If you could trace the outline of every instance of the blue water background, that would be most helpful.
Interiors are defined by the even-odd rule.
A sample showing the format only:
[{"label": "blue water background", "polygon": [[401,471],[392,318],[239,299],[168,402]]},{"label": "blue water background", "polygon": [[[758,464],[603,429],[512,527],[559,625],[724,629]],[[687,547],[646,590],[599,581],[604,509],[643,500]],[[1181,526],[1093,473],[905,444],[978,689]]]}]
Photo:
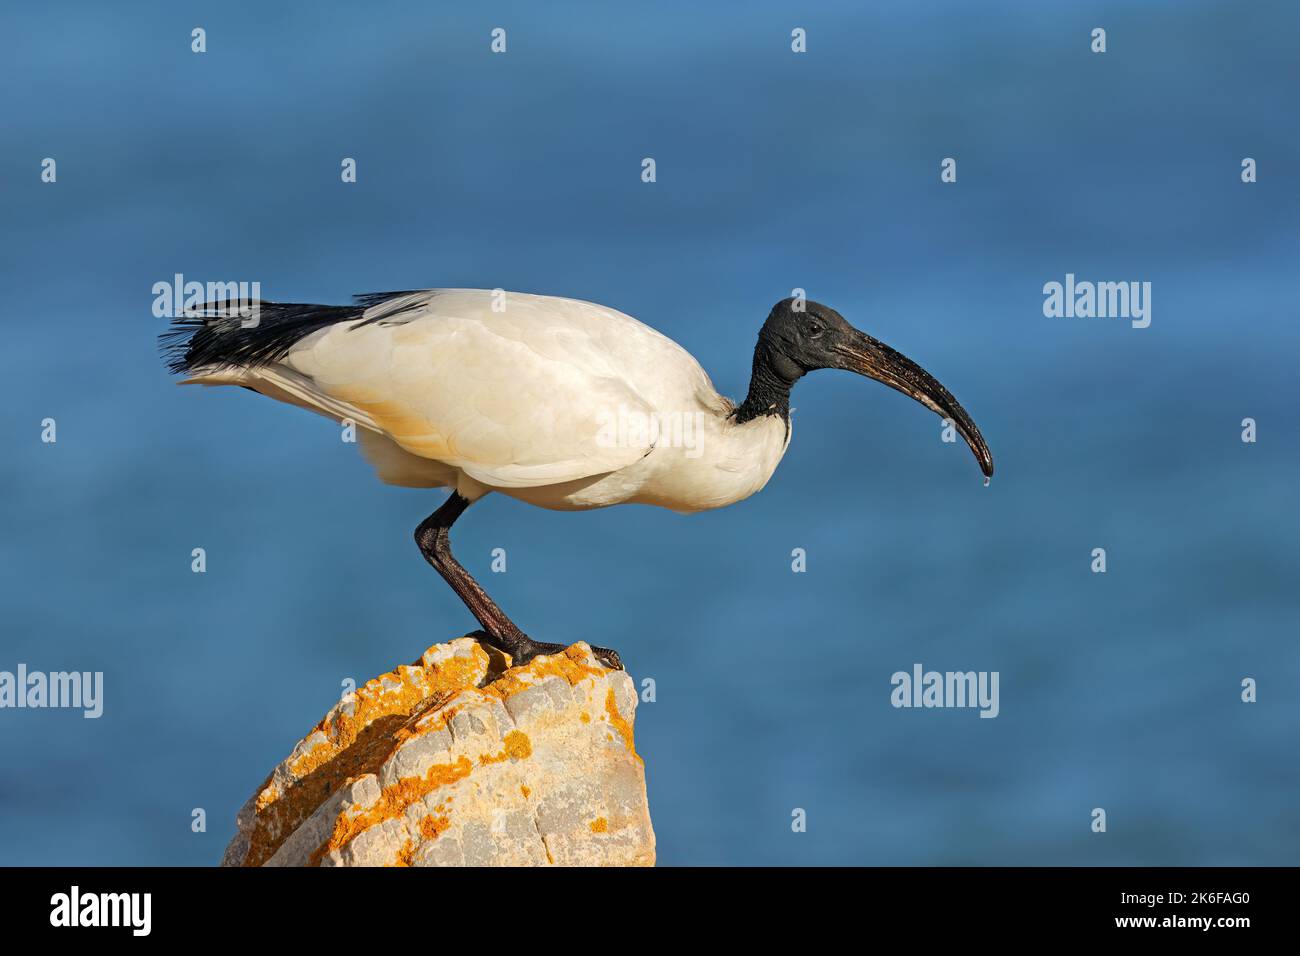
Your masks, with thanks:
[{"label": "blue water background", "polygon": [[[103,670],[106,712],[97,722],[68,711],[0,711],[0,863],[207,864],[218,860],[240,803],[352,678],[363,680],[473,626],[467,612],[417,555],[409,533],[442,495],[383,487],[330,423],[247,392],[175,388],[155,354],[151,284],[172,277],[260,280],[268,298],[339,303],[354,293],[438,286],[499,287],[602,301],[654,325],[695,353],[724,394],[744,395],[755,332],[772,303],[799,287],[922,363],[954,391],[984,429],[999,470],[986,489],[966,449],[939,441],[939,419],[892,391],[843,373],[819,372],[796,388],[793,445],[766,491],[729,510],[687,517],[641,506],[558,515],[496,497],[477,505],[455,532],[458,554],[535,637],[612,644],[658,693],[636,716],[662,864],[1290,864],[1300,859],[1300,722],[1297,318],[1300,11],[1293,3],[1026,3],[466,4],[9,4],[1,15],[0,262],[4,294],[0,381],[0,668]],[[1000,672],[1001,714],[891,708],[889,675],[914,665]],[[1152,282],[1152,323],[1043,317],[1042,285],[1065,277]],[[508,54],[489,53],[489,30],[507,28]],[[958,183],[939,183],[939,161],[958,158]],[[491,549],[507,549],[509,573],[489,574]],[[208,53],[190,53],[192,27],[207,28]],[[1108,53],[1089,52],[1094,26],[1108,29]],[[790,53],[792,28],[807,29],[809,53]],[[1258,680],[1258,704],[1239,701],[1242,678]],[[1259,161],[1259,183],[1239,181],[1245,156]],[[339,182],[345,156],[358,159],[359,182]],[[58,159],[58,183],[39,182],[45,156]],[[207,549],[207,574],[190,573],[192,548]],[[1108,833],[1089,831],[1093,807],[1108,811]],[[39,441],[44,418],[58,420],[57,445]],[[1244,417],[1258,420],[1258,443],[1239,440]],[[1089,572],[1095,547],[1107,549],[1108,573]],[[807,574],[790,572],[793,548],[807,549]],[[657,160],[657,183],[641,183],[641,159]],[[190,832],[194,807],[207,810],[207,833]],[[791,832],[793,809],[807,811],[807,833]]]}]

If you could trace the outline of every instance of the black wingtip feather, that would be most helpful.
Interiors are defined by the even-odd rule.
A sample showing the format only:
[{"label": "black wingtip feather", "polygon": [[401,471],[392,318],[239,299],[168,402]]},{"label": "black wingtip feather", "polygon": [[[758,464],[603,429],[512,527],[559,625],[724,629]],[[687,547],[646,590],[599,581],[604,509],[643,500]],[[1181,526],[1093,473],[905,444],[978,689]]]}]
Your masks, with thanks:
[{"label": "black wingtip feather", "polygon": [[360,324],[368,324],[394,318],[422,306],[422,300],[396,301],[419,294],[413,291],[355,295],[353,304],[342,306],[291,303],[257,302],[256,324],[244,328],[248,319],[235,315],[206,315],[207,307],[201,307],[196,314],[174,318],[168,330],[159,335],[159,347],[169,370],[177,374],[190,373],[202,368],[253,368],[274,362],[284,357],[296,343],[316,331],[338,323],[363,319],[367,310],[391,302],[395,307],[380,312]]}]

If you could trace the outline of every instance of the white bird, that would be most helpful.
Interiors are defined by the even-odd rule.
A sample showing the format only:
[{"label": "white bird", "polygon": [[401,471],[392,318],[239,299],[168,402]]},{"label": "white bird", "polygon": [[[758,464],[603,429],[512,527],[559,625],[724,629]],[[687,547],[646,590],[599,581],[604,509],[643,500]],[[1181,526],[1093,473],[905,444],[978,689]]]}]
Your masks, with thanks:
[{"label": "white bird", "polygon": [[[403,486],[453,489],[446,501],[415,530],[421,553],[463,600],[483,629],[482,637],[520,663],[564,647],[532,640],[509,619],[451,554],[447,531],[468,506],[492,491],[552,510],[582,510],[630,502],[656,505],[686,513],[727,506],[764,488],[791,440],[789,390],[803,374],[823,367],[848,370],[876,379],[950,419],[973,451],[986,478],[994,472],[991,454],[977,427],[953,396],[917,364],[848,324],[837,311],[809,300],[785,299],[775,305],[760,330],[747,397],[738,405],[718,394],[700,364],[680,345],[627,315],[600,305],[572,299],[486,290],[448,289],[359,296],[351,307],[254,302],[253,318],[210,307],[176,319],[162,341],[173,371],[190,375],[184,384],[238,385],[356,426],[361,449],[384,482]],[[622,667],[616,651],[596,647],[597,656],[610,667]]]}]

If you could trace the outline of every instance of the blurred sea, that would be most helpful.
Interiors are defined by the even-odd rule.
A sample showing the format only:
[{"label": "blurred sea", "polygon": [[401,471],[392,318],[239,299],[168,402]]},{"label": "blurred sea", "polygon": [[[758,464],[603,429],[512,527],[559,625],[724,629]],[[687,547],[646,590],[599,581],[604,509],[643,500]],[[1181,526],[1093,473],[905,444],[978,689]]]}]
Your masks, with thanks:
[{"label": "blurred sea", "polygon": [[[174,388],[156,354],[151,284],[171,277],[258,280],[268,298],[337,303],[353,293],[440,286],[497,287],[591,299],[630,313],[683,343],[731,396],[744,395],[755,332],[773,302],[799,287],[931,370],[970,410],[994,450],[998,474],[986,489],[965,446],[942,444],[936,417],[875,383],[824,371],[796,388],[793,445],[767,490],[730,510],[688,517],[640,507],[561,515],[490,497],[457,526],[457,554],[534,637],[613,645],[658,694],[637,716],[662,864],[1296,864],[1300,844],[1298,752],[1297,303],[1299,9],[1292,3],[1038,3],[636,5],[237,3],[198,10],[160,2],[5,7],[0,26],[12,42],[0,67],[0,263],[5,291],[0,474],[0,668],[104,670],[105,713],[0,710],[0,863],[213,864],[240,803],[341,691],[474,626],[455,597],[420,559],[409,534],[442,495],[383,487],[329,423],[246,392]],[[918,663],[937,670],[999,670],[1002,713],[891,708],[889,675]],[[1042,286],[1070,272],[1082,279],[1152,282],[1152,323],[1043,317]],[[486,574],[495,547],[508,550],[509,574]],[[508,54],[488,53],[494,26],[508,29]],[[939,183],[941,158],[958,159],[958,183]],[[1089,53],[1089,32],[1108,29],[1108,53]],[[792,27],[807,29],[809,53],[790,53]],[[357,159],[358,183],[340,184],[342,157]],[[1245,676],[1259,681],[1259,703],[1239,702]],[[1107,809],[1108,833],[1090,833],[1092,807]],[[1239,181],[1245,156],[1258,159],[1259,183]],[[1108,573],[1089,573],[1093,548],[1107,549]],[[1243,417],[1258,420],[1258,443],[1239,441]],[[208,53],[189,52],[194,26],[207,29]],[[57,159],[58,183],[40,182],[42,158]],[[790,573],[794,547],[807,549],[808,573]],[[657,160],[657,183],[640,182],[642,157]],[[39,441],[44,418],[57,420],[57,445]],[[190,573],[194,547],[208,552],[207,574]],[[807,810],[807,833],[791,833],[792,809]],[[207,810],[207,833],[190,832],[195,807]]]}]

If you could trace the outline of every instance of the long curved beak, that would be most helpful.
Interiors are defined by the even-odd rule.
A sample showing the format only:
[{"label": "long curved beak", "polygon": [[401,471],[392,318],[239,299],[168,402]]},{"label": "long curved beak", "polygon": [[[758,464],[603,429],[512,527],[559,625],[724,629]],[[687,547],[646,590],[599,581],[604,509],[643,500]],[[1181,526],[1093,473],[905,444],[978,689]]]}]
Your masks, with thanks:
[{"label": "long curved beak", "polygon": [[978,428],[963,407],[947,389],[925,370],[902,354],[864,333],[854,329],[855,334],[848,342],[831,346],[843,363],[840,367],[876,380],[916,400],[944,418],[952,421],[974,454],[985,477],[991,479],[994,469],[991,453]]}]

